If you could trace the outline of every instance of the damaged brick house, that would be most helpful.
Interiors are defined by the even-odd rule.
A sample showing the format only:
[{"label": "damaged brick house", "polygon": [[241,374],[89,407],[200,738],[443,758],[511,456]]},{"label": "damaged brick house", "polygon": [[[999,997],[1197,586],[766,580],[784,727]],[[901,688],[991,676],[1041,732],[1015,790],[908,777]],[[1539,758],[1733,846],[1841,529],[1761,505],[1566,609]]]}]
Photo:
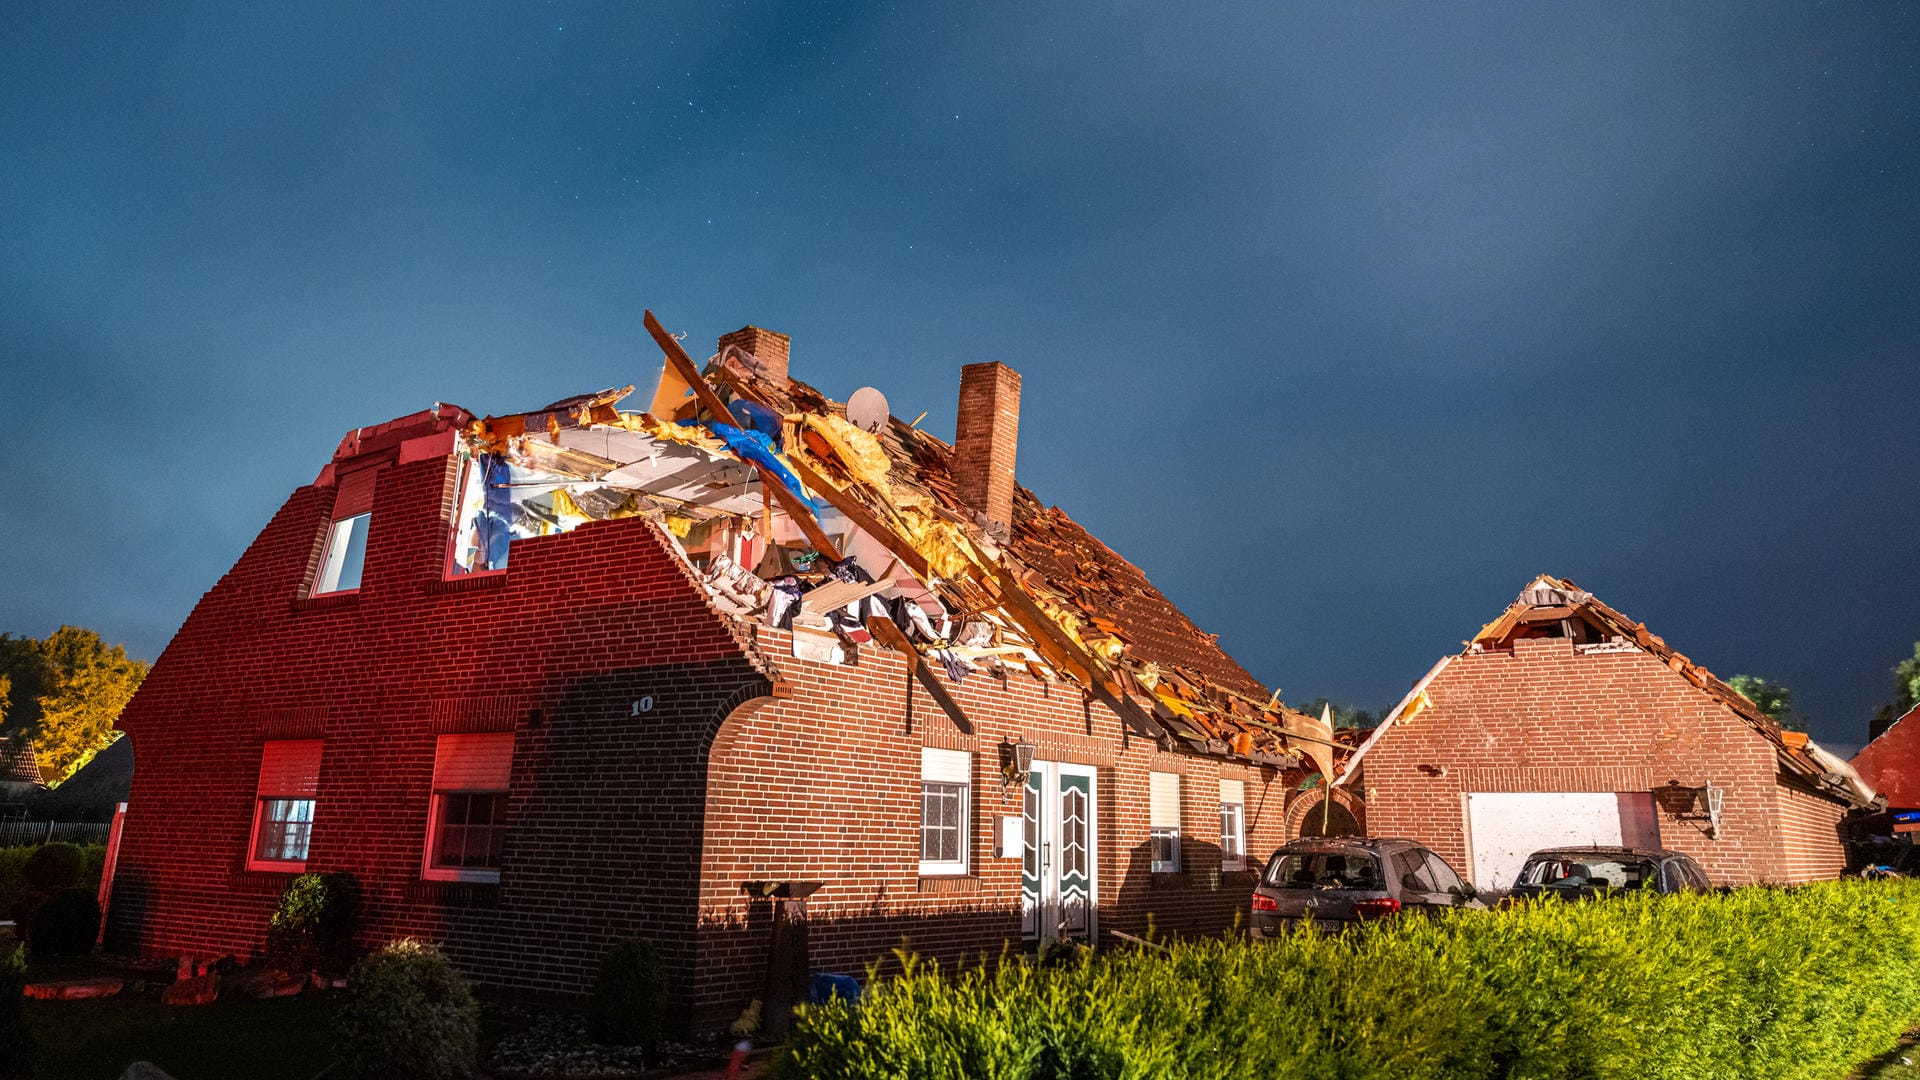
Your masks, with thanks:
[{"label": "damaged brick house", "polygon": [[806,893],[813,969],[857,973],[907,935],[921,952],[951,961],[1013,943],[1109,939],[1113,931],[1218,931],[1246,906],[1261,853],[1285,839],[1289,793],[1340,753],[1323,724],[1284,707],[1118,555],[1014,482],[1020,377],[997,362],[964,368],[954,447],[894,418],[872,389],[839,406],[787,374],[789,340],[753,326],[726,336],[704,370],[648,315],[668,364],[645,411],[620,409],[631,388],[569,399],[532,413],[480,419],[449,405],[349,433],[314,482],[295,491],[231,570],[199,602],[121,718],[138,757],[109,919],[112,943],[149,954],[214,956],[257,951],[276,897],[297,870],[351,871],[364,889],[363,941],[411,935],[437,940],[483,985],[559,996],[582,994],[608,941],[638,933],[662,947],[681,1012],[704,1026],[726,1021],[764,991],[773,895]]},{"label": "damaged brick house", "polygon": [[1483,888],[1509,888],[1526,854],[1544,847],[1591,843],[1666,848],[1693,855],[1715,884],[1792,883],[1838,876],[1846,866],[1840,824],[1850,810],[1874,804],[1875,794],[1847,765],[1800,733],[1782,730],[1749,700],[1634,621],[1563,579],[1541,576],[1457,655],[1444,657],[1408,694],[1352,757],[1337,783],[1364,788],[1369,827],[1377,835],[1413,837],[1439,852]]},{"label": "damaged brick house", "polygon": [[[1916,705],[1897,719],[1856,754],[1850,763],[1858,773],[1884,796],[1889,810],[1907,812],[1920,811],[1920,705]],[[1905,834],[1920,832],[1920,820],[1902,820],[1893,822],[1894,831]]]}]

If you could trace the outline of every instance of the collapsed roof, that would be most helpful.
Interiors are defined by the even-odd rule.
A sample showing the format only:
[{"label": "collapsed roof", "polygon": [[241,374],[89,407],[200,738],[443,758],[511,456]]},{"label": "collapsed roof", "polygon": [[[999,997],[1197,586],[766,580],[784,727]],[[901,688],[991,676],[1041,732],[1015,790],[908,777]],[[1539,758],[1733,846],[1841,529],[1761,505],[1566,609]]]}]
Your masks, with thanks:
[{"label": "collapsed roof", "polygon": [[[1872,788],[1844,761],[1813,742],[1804,732],[1786,731],[1752,701],[1638,623],[1565,579],[1539,574],[1497,618],[1486,625],[1465,646],[1463,655],[1511,647],[1515,638],[1544,637],[1569,638],[1591,650],[1631,649],[1648,653],[1726,707],[1775,746],[1783,772],[1806,779],[1818,789],[1854,805],[1867,806],[1877,798]],[[1367,745],[1403,716],[1423,707],[1426,686],[1451,657],[1443,659],[1384,720]],[[1348,765],[1349,774],[1364,754],[1365,746]]]},{"label": "collapsed roof", "polygon": [[1043,680],[1072,682],[1113,710],[1131,729],[1190,752],[1288,767],[1305,762],[1329,776],[1339,744],[1325,721],[1288,709],[1149,583],[1144,573],[1024,488],[1015,487],[1010,522],[997,525],[963,501],[956,485],[954,447],[885,412],[862,408],[853,423],[843,405],[786,376],[783,354],[772,375],[753,353],[728,345],[700,369],[649,312],[645,321],[668,361],[647,409],[623,410],[632,385],[567,399],[532,412],[473,421],[462,432],[463,482],[455,572],[503,566],[507,540],[611,517],[642,516],[660,528],[723,613],[743,623],[791,626],[795,655],[829,660],[870,637],[905,653],[919,680],[962,729],[971,727],[933,673],[942,668],[950,678],[1023,671]]}]

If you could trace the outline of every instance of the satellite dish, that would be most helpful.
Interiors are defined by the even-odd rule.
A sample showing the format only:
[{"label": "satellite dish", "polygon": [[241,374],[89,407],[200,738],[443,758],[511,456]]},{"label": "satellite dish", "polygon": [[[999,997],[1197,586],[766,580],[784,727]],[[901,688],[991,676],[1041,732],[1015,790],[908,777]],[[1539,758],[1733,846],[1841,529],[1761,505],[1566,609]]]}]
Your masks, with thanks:
[{"label": "satellite dish", "polygon": [[885,427],[891,414],[886,397],[873,387],[862,387],[853,392],[846,405],[846,414],[849,422],[867,432],[877,434]]}]

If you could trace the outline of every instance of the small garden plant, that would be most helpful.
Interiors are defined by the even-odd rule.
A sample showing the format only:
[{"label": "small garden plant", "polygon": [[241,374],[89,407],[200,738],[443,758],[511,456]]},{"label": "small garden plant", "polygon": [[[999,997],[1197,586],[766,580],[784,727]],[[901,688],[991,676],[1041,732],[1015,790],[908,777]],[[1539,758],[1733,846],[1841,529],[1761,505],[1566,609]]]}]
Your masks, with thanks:
[{"label": "small garden plant", "polygon": [[25,961],[23,949],[17,946],[0,957],[0,1080],[26,1080],[33,1072],[33,1041],[23,1014],[25,977]]},{"label": "small garden plant", "polygon": [[590,1038],[604,1044],[640,1046],[651,1061],[659,1052],[667,996],[666,975],[657,951],[650,941],[639,938],[626,938],[615,942],[604,955],[591,993],[587,1019]]},{"label": "small garden plant", "polygon": [[359,1080],[453,1080],[467,1076],[476,1064],[480,1011],[466,982],[434,945],[403,938],[360,960],[352,969],[344,999],[334,1016],[342,1075]]},{"label": "small garden plant", "polygon": [[359,897],[358,886],[351,873],[304,873],[295,878],[284,892],[269,923],[264,960],[272,967],[293,972],[324,968],[335,970],[345,969],[351,958],[352,938]]}]

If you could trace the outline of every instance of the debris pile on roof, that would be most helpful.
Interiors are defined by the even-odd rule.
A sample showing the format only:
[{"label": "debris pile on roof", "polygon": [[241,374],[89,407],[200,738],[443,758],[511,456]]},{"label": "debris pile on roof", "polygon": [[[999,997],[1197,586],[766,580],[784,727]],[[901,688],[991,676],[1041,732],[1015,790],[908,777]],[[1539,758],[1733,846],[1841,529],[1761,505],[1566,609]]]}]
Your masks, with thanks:
[{"label": "debris pile on roof", "polygon": [[1284,707],[1151,585],[1143,573],[1023,487],[1016,490],[1012,529],[1002,540],[955,492],[951,446],[887,414],[856,410],[865,427],[804,382],[762,379],[755,359],[730,346],[700,370],[649,312],[646,322],[668,362],[646,411],[622,411],[632,385],[560,401],[534,412],[474,421],[464,431],[453,571],[466,574],[505,567],[511,539],[566,531],[589,520],[641,515],[656,524],[720,611],[738,621],[790,629],[795,657],[833,662],[872,639],[905,652],[917,678],[963,730],[971,727],[939,681],[1023,671],[1045,681],[1071,681],[1112,709],[1131,729],[1196,752],[1286,766],[1307,760],[1328,774],[1338,745],[1328,724]]},{"label": "debris pile on roof", "polygon": [[1802,732],[1786,731],[1745,696],[1638,623],[1568,581],[1543,574],[1535,579],[1498,618],[1484,626],[1466,646],[1469,652],[1509,647],[1516,637],[1569,637],[1592,652],[1616,648],[1636,648],[1659,659],[1682,677],[1720,702],[1776,745],[1783,768],[1863,806],[1875,799],[1874,790],[1845,762],[1813,742]]}]

